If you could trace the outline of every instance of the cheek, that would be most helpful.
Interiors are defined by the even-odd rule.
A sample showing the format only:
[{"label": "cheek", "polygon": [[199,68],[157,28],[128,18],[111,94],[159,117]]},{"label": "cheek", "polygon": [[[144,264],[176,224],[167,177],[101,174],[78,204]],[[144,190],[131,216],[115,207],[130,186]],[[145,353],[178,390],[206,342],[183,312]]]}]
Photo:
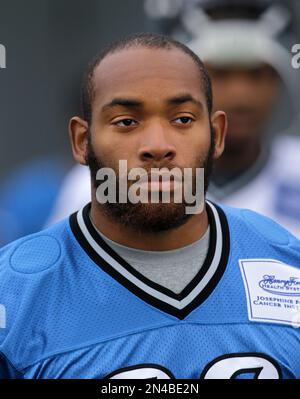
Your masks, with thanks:
[{"label": "cheek", "polygon": [[211,144],[211,134],[210,130],[209,125],[204,128],[203,127],[199,128],[195,128],[193,132],[187,140],[183,142],[177,147],[178,157],[179,159],[182,155],[184,158],[184,165],[196,165],[200,162],[198,161],[206,158],[210,148]]},{"label": "cheek", "polygon": [[104,128],[100,127],[93,131],[93,137],[92,135],[94,149],[97,154],[109,154],[111,155],[116,152],[120,151],[120,141],[115,139],[115,138],[111,133],[110,131]]},{"label": "cheek", "polygon": [[131,160],[134,156],[134,143],[131,143],[131,138],[120,135],[113,135],[110,131],[106,132],[102,130],[102,131],[96,132],[93,136],[93,148],[96,155],[106,165],[115,169],[119,167],[119,160],[127,160],[128,167],[132,162]]}]

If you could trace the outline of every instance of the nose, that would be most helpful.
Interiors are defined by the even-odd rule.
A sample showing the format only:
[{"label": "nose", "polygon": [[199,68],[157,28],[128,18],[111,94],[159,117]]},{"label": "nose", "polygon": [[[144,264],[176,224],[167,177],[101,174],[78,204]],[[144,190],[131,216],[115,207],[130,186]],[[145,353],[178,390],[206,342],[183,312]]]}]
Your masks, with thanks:
[{"label": "nose", "polygon": [[173,160],[176,154],[176,150],[174,145],[171,141],[171,132],[167,132],[167,127],[160,123],[157,122],[150,125],[143,131],[142,136],[142,140],[141,145],[139,151],[139,159],[144,162],[163,161],[169,161]]}]

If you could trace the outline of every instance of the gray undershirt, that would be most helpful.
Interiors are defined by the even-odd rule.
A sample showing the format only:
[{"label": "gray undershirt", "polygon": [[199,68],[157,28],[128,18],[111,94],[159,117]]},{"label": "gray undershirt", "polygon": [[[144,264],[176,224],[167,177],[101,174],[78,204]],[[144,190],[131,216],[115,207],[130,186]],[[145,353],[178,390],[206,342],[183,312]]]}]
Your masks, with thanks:
[{"label": "gray undershirt", "polygon": [[200,270],[206,257],[209,246],[209,233],[210,229],[209,226],[206,232],[199,240],[191,244],[175,250],[159,251],[146,251],[125,246],[109,239],[96,229],[105,242],[117,253],[123,258],[135,269],[147,278],[160,285],[178,294],[188,285]]}]

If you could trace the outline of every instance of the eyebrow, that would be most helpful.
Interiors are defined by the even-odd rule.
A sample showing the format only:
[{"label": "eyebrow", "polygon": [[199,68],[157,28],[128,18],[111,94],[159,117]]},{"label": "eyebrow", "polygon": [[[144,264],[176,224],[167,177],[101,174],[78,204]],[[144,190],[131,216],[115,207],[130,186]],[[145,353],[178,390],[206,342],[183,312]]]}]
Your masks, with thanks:
[{"label": "eyebrow", "polygon": [[[116,98],[106,104],[102,107],[102,111],[116,107],[136,108],[140,108],[144,106],[143,102],[137,99],[121,98]],[[202,109],[203,109],[203,105],[201,101],[197,100],[189,94],[184,94],[177,96],[168,98],[165,102],[167,105],[176,106],[181,105],[185,103],[190,102],[196,105]]]},{"label": "eyebrow", "polygon": [[170,98],[166,101],[168,105],[180,105],[185,103],[190,102],[196,105],[202,109],[203,109],[203,105],[202,102],[196,99],[189,94],[185,94],[181,95],[173,97]]},{"label": "eyebrow", "polygon": [[104,111],[108,109],[120,106],[122,107],[133,108],[143,107],[143,102],[140,101],[135,99],[117,98],[115,98],[110,102],[106,104],[102,107],[102,111]]}]

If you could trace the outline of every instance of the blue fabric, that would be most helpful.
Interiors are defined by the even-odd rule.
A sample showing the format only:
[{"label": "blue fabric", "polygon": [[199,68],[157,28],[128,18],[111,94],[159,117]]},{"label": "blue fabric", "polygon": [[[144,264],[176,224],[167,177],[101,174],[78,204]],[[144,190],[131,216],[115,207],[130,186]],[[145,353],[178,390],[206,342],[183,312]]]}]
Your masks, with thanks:
[{"label": "blue fabric", "polygon": [[1,184],[0,193],[0,247],[20,237],[39,231],[44,225],[51,212],[52,208],[55,203],[65,171],[64,167],[58,159],[53,158],[45,158],[32,161],[16,171],[11,175]]},{"label": "blue fabric", "polygon": [[[208,298],[185,318],[180,320],[145,302],[107,274],[89,258],[72,233],[67,219],[48,229],[10,244],[0,251],[0,303],[6,307],[6,326],[0,330],[0,377],[6,378],[101,378],[133,368],[140,370],[144,367],[162,369],[175,378],[199,378],[218,359],[237,357],[262,358],[279,368],[278,376],[285,378],[300,378],[300,333],[298,329],[282,324],[264,323],[249,321],[245,291],[238,263],[239,258],[252,258],[275,259],[299,268],[300,264],[300,243],[291,235],[275,223],[253,212],[222,207],[229,223],[231,245],[228,263],[224,275]],[[255,372],[242,367],[242,371],[236,374],[236,378],[254,378]]]}]

